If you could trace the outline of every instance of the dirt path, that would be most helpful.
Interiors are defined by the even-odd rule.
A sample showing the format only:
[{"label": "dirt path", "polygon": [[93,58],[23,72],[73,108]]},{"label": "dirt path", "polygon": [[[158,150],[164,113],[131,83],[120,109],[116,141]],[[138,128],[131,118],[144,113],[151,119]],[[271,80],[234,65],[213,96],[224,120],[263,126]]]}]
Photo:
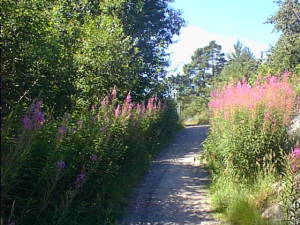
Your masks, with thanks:
[{"label": "dirt path", "polygon": [[209,182],[208,173],[195,160],[199,153],[199,148],[206,137],[208,127],[202,126],[194,126],[186,128],[177,134],[173,140],[166,149],[165,148],[153,163],[148,173],[137,188],[129,205],[127,210],[127,214],[120,220],[118,224],[123,225],[180,225],[184,224],[191,225],[214,225],[218,224],[212,217],[208,201],[208,191],[206,186]]}]

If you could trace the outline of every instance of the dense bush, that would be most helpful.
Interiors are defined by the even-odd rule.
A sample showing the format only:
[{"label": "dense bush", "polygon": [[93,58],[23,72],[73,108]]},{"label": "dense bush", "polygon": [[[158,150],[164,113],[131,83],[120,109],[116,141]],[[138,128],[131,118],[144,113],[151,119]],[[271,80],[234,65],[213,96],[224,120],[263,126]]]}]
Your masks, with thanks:
[{"label": "dense bush", "polygon": [[134,104],[129,93],[123,104],[116,99],[116,90],[113,89],[112,93],[87,109],[78,109],[60,119],[54,119],[42,112],[42,102],[38,100],[31,105],[21,120],[5,119],[1,136],[2,155],[1,160],[2,168],[1,172],[2,206],[1,224],[112,224],[125,202],[125,197],[139,177],[143,174],[150,160],[164,142],[171,134],[176,126],[177,116],[173,103],[166,101],[162,103],[154,97],[150,98],[146,105],[142,103]]},{"label": "dense bush", "polygon": [[[257,81],[252,86],[245,81],[230,85],[213,93],[209,105],[212,116],[210,134],[204,145],[204,156],[213,172],[213,182],[211,190],[212,196],[212,204],[217,211],[223,213],[225,220],[232,224],[294,224],[298,215],[294,212],[298,210],[296,202],[300,201],[296,187],[300,184],[297,180],[299,168],[298,152],[297,148],[289,157],[295,143],[288,135],[288,127],[294,114],[297,110],[297,93],[290,81],[295,78],[286,73],[281,75],[267,77]],[[273,220],[263,219],[262,212],[270,205],[275,205],[285,206],[285,210],[280,209],[283,213]]]},{"label": "dense bush", "polygon": [[210,104],[210,109],[212,113],[211,126],[211,132],[205,144],[205,154],[210,164],[216,173],[223,171],[248,179],[253,178],[255,173],[268,164],[274,165],[279,172],[283,167],[281,158],[292,150],[292,144],[287,135],[287,127],[295,110],[296,102],[296,93],[288,81],[290,75],[286,73],[284,76],[273,76],[267,77],[265,81],[256,82],[252,87],[246,81],[233,85],[228,86],[223,90],[212,93]]},{"label": "dense bush", "polygon": [[1,5],[1,72],[1,113],[5,116],[12,112],[16,113],[15,106],[27,107],[38,95],[43,99],[44,108],[53,109],[52,116],[61,116],[76,104],[79,99],[90,103],[94,101],[93,97],[106,94],[111,86],[118,86],[120,96],[124,98],[130,90],[134,99],[145,100],[151,95],[161,95],[165,93],[162,80],[166,74],[165,68],[167,64],[166,49],[172,42],[172,36],[178,34],[185,21],[180,17],[180,12],[169,6],[170,0],[111,0],[107,1],[95,0],[90,1],[64,0],[51,1],[47,0],[2,0]]}]

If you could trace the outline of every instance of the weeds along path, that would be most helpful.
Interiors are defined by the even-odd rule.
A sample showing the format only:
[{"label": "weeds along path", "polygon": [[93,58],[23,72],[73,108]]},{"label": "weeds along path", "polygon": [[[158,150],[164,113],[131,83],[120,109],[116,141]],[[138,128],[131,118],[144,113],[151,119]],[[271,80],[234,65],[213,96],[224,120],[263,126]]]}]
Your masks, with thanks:
[{"label": "weeds along path", "polygon": [[214,225],[219,224],[213,218],[211,214],[208,198],[208,191],[207,186],[210,182],[207,171],[194,159],[199,155],[199,149],[207,134],[208,127],[204,126],[190,126],[179,132],[172,141],[158,156],[153,162],[149,171],[134,192],[124,217],[120,219],[118,225],[177,225],[181,224],[194,225]]}]

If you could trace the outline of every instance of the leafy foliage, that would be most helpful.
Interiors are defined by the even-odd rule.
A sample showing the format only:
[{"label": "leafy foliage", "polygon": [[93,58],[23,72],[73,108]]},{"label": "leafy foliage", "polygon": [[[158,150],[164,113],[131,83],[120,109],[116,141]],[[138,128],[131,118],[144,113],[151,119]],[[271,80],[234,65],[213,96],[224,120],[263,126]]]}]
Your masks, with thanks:
[{"label": "leafy foliage", "polygon": [[215,79],[214,83],[214,87],[216,88],[224,86],[230,84],[228,83],[233,83],[237,82],[242,79],[253,80],[256,76],[256,74],[260,61],[256,59],[255,58],[253,54],[249,48],[244,46],[243,45],[239,40],[238,42],[234,44],[234,52],[228,55],[229,60],[228,60],[220,74],[220,76]]},{"label": "leafy foliage", "polygon": [[202,48],[198,48],[194,53],[194,54],[191,58],[191,62],[183,66],[183,74],[178,74],[177,76],[169,77],[168,80],[171,89],[176,91],[175,96],[181,107],[182,114],[181,112],[182,119],[187,119],[196,116],[200,122],[208,122],[207,111],[207,105],[210,91],[212,84],[213,79],[219,76],[225,62],[226,62],[224,53],[220,52],[223,48],[214,41],[211,41],[208,45]]},{"label": "leafy foliage", "polygon": [[267,22],[273,24],[276,30],[282,33],[281,37],[274,47],[272,48],[266,64],[263,64],[261,70],[262,72],[277,73],[286,70],[300,74],[300,36],[300,5],[298,0],[285,0],[283,1],[278,1],[279,7],[280,7],[276,14],[269,18]]},{"label": "leafy foliage", "polygon": [[23,125],[18,121],[5,121],[4,127],[8,128],[1,133],[1,149],[3,150],[1,160],[2,209],[1,219],[3,223],[38,224],[113,224],[121,209],[124,205],[126,195],[144,172],[149,162],[176,129],[177,114],[171,102],[166,102],[162,105],[158,99],[150,98],[147,103],[133,104],[130,93],[121,105],[117,101],[115,88],[111,95],[104,98],[98,103],[84,110],[75,111],[59,119],[54,119],[42,112],[42,105],[40,101],[33,103],[22,120]]},{"label": "leafy foliage", "polygon": [[288,82],[288,73],[283,78],[273,77],[269,77],[266,82],[261,83],[257,82],[253,87],[246,82],[231,86],[219,92],[212,93],[212,98],[210,103],[210,107],[212,114],[211,124],[212,126],[210,135],[206,142],[205,148],[208,161],[212,163],[213,169],[218,173],[225,170],[239,177],[250,180],[254,178],[256,172],[270,163],[275,166],[278,171],[282,171],[282,154],[291,151],[292,145],[288,138],[286,126],[291,119],[296,102],[296,93],[293,88]]},{"label": "leafy foliage", "polygon": [[1,60],[1,83],[3,91],[2,102],[3,115],[7,115],[17,107],[21,109],[38,97],[42,98],[46,107],[52,110],[55,116],[60,116],[79,103],[87,105],[95,101],[92,96],[104,96],[112,86],[117,85],[124,98],[130,90],[134,99],[143,100],[154,94],[163,95],[160,79],[164,77],[164,66],[167,65],[165,49],[172,42],[171,37],[178,33],[184,22],[180,17],[180,13],[168,6],[168,0],[151,0],[147,1],[137,0],[91,1],[59,0],[55,1],[39,0],[26,0],[17,1],[5,0],[1,5],[1,19],[2,23],[1,30],[2,49]]}]

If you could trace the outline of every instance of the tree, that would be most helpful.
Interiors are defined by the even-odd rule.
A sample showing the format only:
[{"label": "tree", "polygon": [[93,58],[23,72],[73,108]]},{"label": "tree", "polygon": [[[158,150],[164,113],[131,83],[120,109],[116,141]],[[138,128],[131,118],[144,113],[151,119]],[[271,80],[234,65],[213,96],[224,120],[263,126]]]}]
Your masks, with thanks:
[{"label": "tree", "polygon": [[210,89],[214,78],[219,76],[226,61],[225,58],[224,53],[220,52],[223,48],[214,41],[211,41],[208,45],[202,48],[198,48],[194,53],[194,54],[191,58],[191,62],[184,65],[183,70],[183,74],[179,74],[175,76],[168,78],[168,82],[170,85],[172,90],[176,90],[176,101],[180,103],[181,119],[189,119],[193,118],[197,120],[196,122],[201,120],[206,121],[208,120],[207,115],[207,108],[208,98],[210,94]]},{"label": "tree", "polygon": [[229,60],[228,61],[224,67],[219,77],[216,79],[215,84],[216,86],[220,86],[228,84],[230,82],[235,82],[243,78],[247,79],[248,80],[253,77],[254,77],[257,71],[260,61],[255,59],[254,55],[253,54],[249,48],[244,46],[243,45],[240,41],[237,41],[234,45],[234,52],[229,54],[227,56]]},{"label": "tree", "polygon": [[191,58],[191,62],[183,66],[183,76],[188,77],[185,79],[189,80],[189,84],[185,87],[191,90],[189,94],[194,94],[199,96],[208,97],[208,90],[211,84],[212,79],[219,76],[226,61],[225,58],[224,53],[221,52],[222,47],[215,42],[216,41],[211,41],[208,46],[202,48],[198,48],[194,53],[194,54]]},{"label": "tree", "polygon": [[[169,0],[117,0],[113,1],[104,1],[99,3],[99,10],[100,16],[98,22],[95,23],[95,18],[88,29],[94,29],[94,32],[89,32],[88,37],[84,39],[90,43],[88,49],[98,49],[101,51],[94,51],[93,57],[90,57],[91,62],[88,62],[83,71],[87,73],[90,80],[83,77],[80,85],[87,87],[85,93],[90,93],[108,90],[110,86],[116,85],[124,95],[130,91],[134,98],[143,99],[146,95],[158,94],[162,89],[160,79],[165,76],[165,72],[164,67],[167,66],[165,49],[172,41],[172,36],[179,33],[179,31],[184,22],[180,17],[180,13],[168,7]],[[86,49],[82,51],[91,51]]]},{"label": "tree", "polygon": [[274,24],[274,29],[277,31],[282,33],[280,38],[274,47],[271,49],[266,63],[262,65],[261,69],[262,73],[277,73],[282,72],[286,70],[300,74],[300,5],[298,0],[285,0],[283,1],[277,1],[279,8],[276,14],[268,19],[267,23]]},{"label": "tree", "polygon": [[169,7],[170,0],[89,0],[85,1],[69,0],[58,0],[54,1],[40,0],[22,0],[18,1],[4,0],[1,4],[1,58],[2,112],[6,115],[12,111],[15,106],[22,108],[30,103],[37,97],[41,98],[48,109],[52,109],[54,115],[58,116],[71,109],[75,104],[79,102],[85,105],[95,101],[94,95],[106,95],[112,86],[117,86],[121,98],[130,91],[134,99],[146,99],[147,95],[165,91],[159,79],[165,76],[164,68],[167,64],[165,49],[172,41],[172,36],[178,33],[184,22],[179,12]]},{"label": "tree", "polygon": [[[7,0],[2,2],[1,19],[2,23],[1,30],[1,38],[2,42],[1,51],[1,74],[3,95],[2,100],[3,113],[9,112],[17,105],[22,107],[29,104],[34,98],[41,97],[49,108],[54,108],[58,114],[71,106],[71,97],[75,92],[74,82],[75,70],[72,63],[72,52],[76,34],[70,35],[61,30],[54,20],[55,16],[51,16],[51,12],[53,8],[51,1],[39,0],[17,1],[11,1]],[[72,27],[67,31],[72,32]]]}]

